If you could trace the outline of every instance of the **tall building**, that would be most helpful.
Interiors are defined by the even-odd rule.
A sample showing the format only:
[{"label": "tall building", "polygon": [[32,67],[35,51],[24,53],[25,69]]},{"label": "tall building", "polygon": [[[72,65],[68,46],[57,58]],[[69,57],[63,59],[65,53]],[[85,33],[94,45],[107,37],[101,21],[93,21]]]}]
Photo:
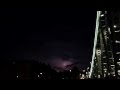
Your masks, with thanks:
[{"label": "tall building", "polygon": [[89,77],[92,78],[98,78],[115,77],[120,78],[120,12],[119,10],[117,11],[97,11],[96,27],[95,32],[94,46],[93,51],[91,66],[90,71]]}]

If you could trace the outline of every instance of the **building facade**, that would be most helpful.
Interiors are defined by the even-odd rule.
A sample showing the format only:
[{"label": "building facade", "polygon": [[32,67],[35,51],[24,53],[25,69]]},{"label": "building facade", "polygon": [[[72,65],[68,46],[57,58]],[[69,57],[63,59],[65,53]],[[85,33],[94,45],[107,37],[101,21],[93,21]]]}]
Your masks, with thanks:
[{"label": "building facade", "polygon": [[97,11],[96,27],[95,34],[94,44],[92,60],[91,65],[89,77],[92,78],[100,78],[115,77],[119,78],[120,76],[120,12],[119,10],[117,11]]}]

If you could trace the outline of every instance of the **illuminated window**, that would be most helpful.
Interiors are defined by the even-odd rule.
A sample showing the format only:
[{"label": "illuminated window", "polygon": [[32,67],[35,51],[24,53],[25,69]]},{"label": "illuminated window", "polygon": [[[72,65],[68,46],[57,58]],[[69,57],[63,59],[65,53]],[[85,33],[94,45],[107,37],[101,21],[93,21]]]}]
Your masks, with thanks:
[{"label": "illuminated window", "polygon": [[118,70],[118,75],[120,75],[120,70]]},{"label": "illuminated window", "polygon": [[85,79],[85,75],[83,73],[82,76],[80,79]]},{"label": "illuminated window", "polygon": [[112,67],[116,65],[111,65]]},{"label": "illuminated window", "polygon": [[100,78],[100,75],[98,75],[98,78]]},{"label": "illuminated window", "polygon": [[114,25],[113,27],[116,28],[118,26]]},{"label": "illuminated window", "polygon": [[110,28],[108,28],[109,33],[111,34]]},{"label": "illuminated window", "polygon": [[116,52],[116,54],[120,54],[120,52]]},{"label": "illuminated window", "polygon": [[100,55],[101,54],[101,50],[97,50],[97,54]]},{"label": "illuminated window", "polygon": [[120,62],[117,62],[117,64],[120,64]]},{"label": "illuminated window", "polygon": [[107,74],[110,75],[110,73]]},{"label": "illuminated window", "polygon": [[104,70],[105,74],[107,71],[108,70]]},{"label": "illuminated window", "polygon": [[40,73],[41,75],[43,74],[41,73]]},{"label": "illuminated window", "polygon": [[117,71],[120,73],[120,70]]},{"label": "illuminated window", "polygon": [[106,77],[106,74],[104,74],[104,77]]},{"label": "illuminated window", "polygon": [[116,32],[120,32],[120,30],[116,30],[118,31],[114,31]]},{"label": "illuminated window", "polygon": [[114,42],[119,43],[120,43],[120,41],[115,40],[117,41]]},{"label": "illuminated window", "polygon": [[101,17],[105,16],[103,15],[105,14],[101,14]]},{"label": "illuminated window", "polygon": [[38,76],[39,78],[39,75]]},{"label": "illuminated window", "polygon": [[102,57],[105,58],[106,58],[106,56]]},{"label": "illuminated window", "polygon": [[103,63],[105,65],[108,63]]}]

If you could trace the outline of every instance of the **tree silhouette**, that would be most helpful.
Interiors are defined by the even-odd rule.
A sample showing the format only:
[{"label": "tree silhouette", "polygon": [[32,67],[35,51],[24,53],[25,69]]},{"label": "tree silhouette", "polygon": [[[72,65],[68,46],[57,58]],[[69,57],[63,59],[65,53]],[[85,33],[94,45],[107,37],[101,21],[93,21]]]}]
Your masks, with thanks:
[{"label": "tree silhouette", "polygon": [[78,67],[74,66],[71,71],[71,78],[74,79],[78,79],[79,77],[79,72]]}]

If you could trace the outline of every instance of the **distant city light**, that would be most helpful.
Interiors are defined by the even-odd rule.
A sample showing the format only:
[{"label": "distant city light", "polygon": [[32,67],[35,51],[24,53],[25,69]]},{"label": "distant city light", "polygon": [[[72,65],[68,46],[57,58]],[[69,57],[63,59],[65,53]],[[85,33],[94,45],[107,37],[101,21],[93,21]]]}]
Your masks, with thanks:
[{"label": "distant city light", "polygon": [[41,73],[40,73],[41,75],[43,74]]},{"label": "distant city light", "polygon": [[16,76],[17,78],[19,77],[17,76]]}]

